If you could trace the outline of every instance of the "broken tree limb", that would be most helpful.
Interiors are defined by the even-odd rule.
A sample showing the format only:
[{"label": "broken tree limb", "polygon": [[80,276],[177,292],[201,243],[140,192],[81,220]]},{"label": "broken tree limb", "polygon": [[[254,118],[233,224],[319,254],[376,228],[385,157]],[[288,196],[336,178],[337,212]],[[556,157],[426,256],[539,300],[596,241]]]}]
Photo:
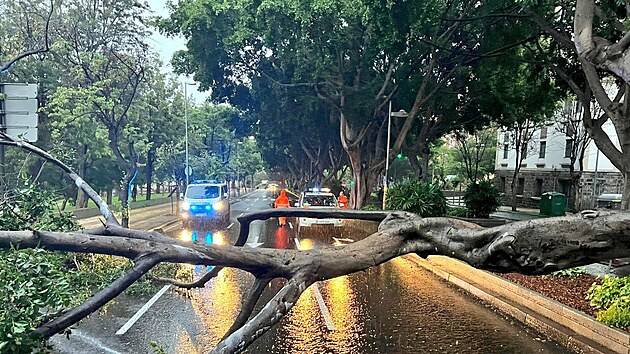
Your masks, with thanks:
[{"label": "broken tree limb", "polygon": [[[277,296],[258,313],[221,342],[216,352],[230,353],[252,343],[241,335],[254,333],[253,338],[258,337],[284,316],[304,289],[315,282],[349,274],[381,264],[400,255],[415,253],[425,256],[433,254],[450,256],[464,261],[478,268],[502,272],[519,272],[525,274],[544,274],[557,270],[625,256],[630,253],[630,213],[610,212],[523,221],[487,229],[465,221],[446,218],[421,218],[414,213],[393,213],[382,221],[379,231],[363,239],[341,247],[330,246],[309,250],[257,249],[229,246],[182,244],[180,240],[164,238],[150,240],[112,235],[91,235],[80,233],[41,232],[31,231],[0,231],[0,248],[16,247],[23,248],[40,247],[51,250],[114,255],[135,259],[151,257],[160,261],[232,267],[247,271],[262,279],[286,278],[290,281]],[[80,305],[82,310],[73,312],[87,315],[118,295],[117,291],[97,296],[99,301]],[[291,216],[325,217],[328,211],[296,209],[289,212]],[[353,211],[334,211],[334,217],[357,216]],[[80,319],[78,315],[62,323],[69,326]],[[266,215],[278,215],[278,210],[268,210]],[[256,218],[264,218],[264,212],[256,212]],[[62,330],[60,325],[54,327],[55,331]]]},{"label": "broken tree limb", "polygon": [[16,139],[4,133],[0,132],[0,144],[5,145],[18,147],[28,151],[52,163],[66,173],[74,182],[76,186],[85,192],[88,196],[97,206],[101,214],[105,219],[107,224],[116,225],[120,225],[118,221],[106,203],[94,189],[68,166],[45,151],[27,142]]},{"label": "broken tree limb", "polygon": [[[41,325],[34,334],[49,337],[71,326],[113,299],[153,267],[161,262],[182,263],[216,266],[215,270],[205,275],[202,280],[210,279],[222,267],[238,268],[254,275],[257,279],[237,321],[218,344],[212,353],[232,353],[242,351],[277,323],[289,312],[306,288],[316,282],[354,273],[383,263],[402,255],[413,253],[423,256],[444,255],[462,260],[478,268],[502,272],[518,272],[524,274],[543,274],[566,268],[627,256],[630,252],[630,212],[592,212],[563,217],[539,219],[486,228],[461,220],[446,218],[422,218],[412,213],[383,211],[373,212],[350,210],[322,210],[290,208],[267,210],[244,215],[238,219],[243,225],[237,244],[244,245],[249,235],[249,224],[254,220],[264,220],[277,216],[372,220],[380,223],[378,232],[344,246],[325,246],[309,250],[250,248],[187,243],[160,233],[128,229],[110,221],[103,227],[83,232],[0,231],[0,248],[42,248],[54,251],[104,254],[125,257],[134,261],[134,265],[126,274],[80,305]],[[266,282],[277,278],[283,278],[289,281],[257,314],[249,318]],[[22,147],[50,161],[56,161],[53,157],[29,144],[15,142],[0,134],[0,143]],[[55,163],[69,174],[74,174],[66,165]]]}]

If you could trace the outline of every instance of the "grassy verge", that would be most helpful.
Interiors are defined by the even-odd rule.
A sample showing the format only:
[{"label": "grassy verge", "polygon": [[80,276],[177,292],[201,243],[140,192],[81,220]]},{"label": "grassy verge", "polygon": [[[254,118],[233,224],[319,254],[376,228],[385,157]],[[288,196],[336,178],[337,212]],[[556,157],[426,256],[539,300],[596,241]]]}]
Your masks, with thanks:
[{"label": "grassy verge", "polygon": [[[130,209],[135,209],[158,204],[157,200],[162,200],[169,199],[167,192],[162,194],[152,194],[151,200],[145,200],[145,195],[139,195],[136,201],[130,201]],[[114,196],[112,202],[112,209],[116,210],[120,210],[121,206],[121,203],[118,196]],[[75,206],[68,203],[64,211],[70,212],[74,210]],[[88,208],[96,208],[96,206],[92,200],[88,200]],[[61,207],[62,203],[60,200],[57,204],[57,208]]]}]

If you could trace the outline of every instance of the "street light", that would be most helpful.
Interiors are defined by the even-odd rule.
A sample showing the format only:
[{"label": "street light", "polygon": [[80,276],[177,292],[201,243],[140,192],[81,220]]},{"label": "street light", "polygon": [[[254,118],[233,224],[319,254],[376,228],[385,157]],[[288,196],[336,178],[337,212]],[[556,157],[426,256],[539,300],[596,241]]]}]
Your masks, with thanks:
[{"label": "street light", "polygon": [[[389,159],[390,146],[391,132],[390,134],[391,128],[391,117],[405,118],[409,116],[407,112],[401,109],[400,111],[396,112],[392,112],[392,103],[390,100],[389,104],[388,117],[387,143],[386,156],[386,164],[384,180],[383,195],[383,202],[382,209],[385,210],[386,208],[386,202],[388,187],[388,181]],[[399,154],[401,159],[403,154]]]},{"label": "street light", "polygon": [[185,166],[186,184],[186,188],[189,184],[189,180],[191,171],[190,172],[189,159],[188,134],[188,111],[187,88],[188,85],[195,85],[195,83],[183,83],[184,89],[185,112]]}]

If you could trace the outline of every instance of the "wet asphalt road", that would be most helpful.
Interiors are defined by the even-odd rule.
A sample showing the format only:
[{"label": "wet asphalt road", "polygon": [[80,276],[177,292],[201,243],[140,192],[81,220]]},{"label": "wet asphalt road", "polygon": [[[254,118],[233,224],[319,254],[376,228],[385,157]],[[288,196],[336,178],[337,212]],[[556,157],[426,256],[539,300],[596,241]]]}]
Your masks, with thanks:
[{"label": "wet asphalt road", "polygon": [[[312,285],[302,296],[289,315],[248,349],[247,353],[569,353],[565,349],[499,314],[406,259],[402,257],[370,270]],[[124,335],[114,334],[150,299],[121,296],[105,310],[83,321],[68,339],[57,335],[52,341],[58,353],[153,353],[149,343],[155,342],[168,353],[208,353],[229,327],[236,316],[253,280],[253,276],[239,270],[225,269],[202,289],[181,292],[169,288]],[[322,243],[339,242],[349,242],[363,237],[377,226],[350,221],[342,230],[317,229],[297,232],[294,221],[289,219],[291,225],[279,228],[275,220],[253,223],[248,243],[263,243],[260,247],[295,248],[299,244],[301,248],[316,247]],[[234,242],[239,232],[235,218],[244,213],[267,208],[273,200],[269,192],[260,190],[248,195],[232,205],[232,222],[228,228],[208,231],[195,230],[198,242],[221,243]],[[276,279],[264,293],[260,303],[265,303],[285,282]],[[169,231],[176,237],[190,237],[175,224]],[[188,271],[201,275],[207,268],[189,266]]]}]

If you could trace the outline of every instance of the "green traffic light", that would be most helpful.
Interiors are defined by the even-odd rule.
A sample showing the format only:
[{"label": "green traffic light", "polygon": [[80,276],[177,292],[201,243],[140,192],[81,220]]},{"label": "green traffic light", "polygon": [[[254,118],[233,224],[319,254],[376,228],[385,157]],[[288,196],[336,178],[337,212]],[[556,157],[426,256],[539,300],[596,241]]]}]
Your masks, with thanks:
[{"label": "green traffic light", "polygon": [[402,153],[400,153],[396,155],[396,157],[397,159],[401,159],[403,157]]}]

